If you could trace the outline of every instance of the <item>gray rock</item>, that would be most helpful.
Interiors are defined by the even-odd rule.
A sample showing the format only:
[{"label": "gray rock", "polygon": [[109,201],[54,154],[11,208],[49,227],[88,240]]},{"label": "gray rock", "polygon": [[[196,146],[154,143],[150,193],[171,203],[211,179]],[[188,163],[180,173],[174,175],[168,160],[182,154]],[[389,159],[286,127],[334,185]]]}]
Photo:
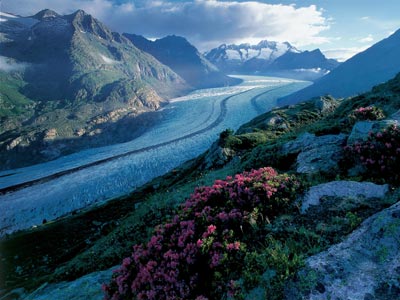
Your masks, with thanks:
[{"label": "gray rock", "polygon": [[272,117],[267,119],[265,122],[266,128],[271,127],[275,129],[280,129],[284,130],[288,129],[288,125],[286,123],[285,119],[278,115],[276,115]]},{"label": "gray rock", "polygon": [[309,174],[321,172],[334,172],[338,167],[338,161],[342,158],[343,150],[343,146],[345,143],[347,136],[343,134],[335,135],[326,135],[317,137],[313,134],[305,133],[297,138],[296,140],[286,143],[282,148],[282,154],[285,155],[299,153],[297,157],[297,173]]},{"label": "gray rock", "polygon": [[288,142],[282,146],[281,153],[284,155],[298,153],[306,149],[315,139],[316,138],[314,134],[311,134],[307,132],[298,136],[296,140]]},{"label": "gray rock", "polygon": [[224,148],[219,145],[218,141],[217,141],[213,143],[204,159],[203,168],[205,169],[209,169],[217,167],[221,167],[223,166],[231,160],[235,155],[235,151],[229,148]]},{"label": "gray rock", "polygon": [[[306,268],[299,273],[307,278],[307,274],[315,273],[319,284],[315,284],[311,292],[300,292],[295,299],[308,299],[312,300],[327,299],[376,299],[385,300],[400,299],[400,283],[399,279],[400,261],[400,219],[395,216],[400,216],[400,202],[374,215],[363,222],[361,227],[348,236],[343,242],[331,247],[326,251],[311,257],[306,261]],[[286,295],[286,299],[293,299],[293,296]]]},{"label": "gray rock", "polygon": [[110,281],[112,275],[112,271],[118,267],[113,267],[113,268],[103,271],[96,272],[89,274],[70,282],[64,282],[53,284],[45,284],[32,293],[25,297],[24,300],[84,300],[88,299],[95,300],[102,300],[104,296],[101,287],[102,284]]},{"label": "gray rock", "polygon": [[332,97],[330,96],[324,96],[316,99],[314,103],[316,107],[317,108],[324,114],[326,113],[333,112],[336,108],[338,106],[339,102]]},{"label": "gray rock", "polygon": [[367,182],[341,181],[331,181],[333,182],[326,183],[311,187],[309,191],[306,194],[303,200],[301,210],[304,214],[308,208],[312,205],[319,205],[321,198],[329,196],[336,197],[342,197],[356,199],[362,197],[362,199],[375,198],[383,198],[389,190],[389,186],[387,184],[383,185],[378,185],[373,183]]},{"label": "gray rock", "polygon": [[347,144],[352,144],[358,141],[363,141],[367,140],[370,132],[376,133],[392,125],[399,125],[399,121],[391,119],[390,120],[374,121],[362,121],[358,122],[354,125],[351,133],[348,139]]}]

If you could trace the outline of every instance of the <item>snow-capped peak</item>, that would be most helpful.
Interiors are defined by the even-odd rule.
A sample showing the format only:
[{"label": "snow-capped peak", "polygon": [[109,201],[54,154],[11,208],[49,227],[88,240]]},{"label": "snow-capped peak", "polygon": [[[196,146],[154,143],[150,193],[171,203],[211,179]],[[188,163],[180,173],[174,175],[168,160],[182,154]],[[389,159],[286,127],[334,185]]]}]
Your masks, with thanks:
[{"label": "snow-capped peak", "polygon": [[273,62],[274,60],[287,52],[291,52],[300,53],[300,51],[287,42],[282,43],[273,41],[263,40],[256,45],[252,45],[248,43],[244,43],[239,45],[233,44],[228,45],[224,44],[206,53],[207,58],[214,62],[223,60],[230,61],[240,61],[244,62],[253,59],[261,59],[265,60],[269,63]]}]

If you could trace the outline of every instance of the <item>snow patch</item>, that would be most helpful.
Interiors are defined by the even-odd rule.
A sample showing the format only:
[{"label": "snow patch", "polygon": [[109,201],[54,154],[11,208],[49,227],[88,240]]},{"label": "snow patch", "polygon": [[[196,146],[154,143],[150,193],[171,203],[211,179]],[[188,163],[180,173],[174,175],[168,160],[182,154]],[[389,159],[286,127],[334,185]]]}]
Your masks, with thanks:
[{"label": "snow patch", "polygon": [[18,18],[17,16],[3,12],[0,11],[0,22],[3,22],[9,20],[7,19]]},{"label": "snow patch", "polygon": [[258,50],[252,49],[248,49],[247,52],[246,56],[246,60],[249,60],[258,56],[259,56],[260,51]]},{"label": "snow patch", "polygon": [[258,58],[260,59],[264,59],[268,60],[270,59],[273,52],[271,49],[267,48],[262,48],[260,51]]},{"label": "snow patch", "polygon": [[31,27],[40,21],[37,20],[32,18],[26,17],[22,17],[15,15],[3,12],[0,11],[0,22],[5,22],[10,21],[17,22],[21,24],[26,26]]},{"label": "snow patch", "polygon": [[227,49],[226,51],[227,59],[230,60],[241,60],[241,58],[240,53],[236,50]]},{"label": "snow patch", "polygon": [[110,65],[120,63],[117,61],[112,59],[105,56],[101,54],[100,55],[100,56],[105,63]]}]

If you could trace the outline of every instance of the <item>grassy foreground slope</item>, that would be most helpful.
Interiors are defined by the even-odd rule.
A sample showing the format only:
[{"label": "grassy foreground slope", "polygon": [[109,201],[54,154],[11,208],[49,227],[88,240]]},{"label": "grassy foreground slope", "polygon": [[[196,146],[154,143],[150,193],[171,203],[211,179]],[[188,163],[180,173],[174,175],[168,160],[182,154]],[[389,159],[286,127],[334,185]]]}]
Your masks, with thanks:
[{"label": "grassy foreground slope", "polygon": [[[237,300],[250,295],[258,288],[264,299],[282,299],[286,283],[296,278],[296,272],[302,268],[307,257],[325,250],[331,245],[339,242],[369,216],[399,200],[398,180],[371,172],[350,173],[357,162],[349,162],[345,157],[339,161],[338,168],[333,171],[299,174],[296,168],[298,153],[283,152],[285,146],[306,132],[319,137],[342,134],[348,135],[352,131],[356,111],[367,107],[374,107],[381,112],[378,117],[388,117],[400,110],[400,74],[393,79],[376,87],[369,92],[355,97],[337,100],[329,97],[312,99],[307,102],[275,109],[258,117],[241,127],[235,135],[229,130],[222,133],[214,149],[228,149],[224,163],[213,164],[213,154],[211,150],[165,175],[154,180],[123,199],[119,199],[89,211],[79,212],[75,215],[30,231],[15,234],[1,242],[1,282],[5,284],[0,289],[10,289],[23,286],[31,290],[45,282],[52,281],[71,280],[91,272],[108,268],[121,262],[123,258],[130,256],[134,244],[147,243],[155,226],[166,222],[180,211],[180,204],[190,197],[196,187],[213,184],[216,179],[221,179],[248,170],[271,166],[280,172],[295,176],[302,187],[298,189],[298,197],[311,186],[334,180],[370,181],[390,184],[392,190],[382,199],[369,200],[361,199],[356,204],[343,199],[328,198],[321,206],[311,210],[306,214],[301,214],[297,199],[291,199],[293,205],[273,218],[260,218],[253,229],[257,231],[257,241],[241,253],[242,272],[229,279],[230,274],[222,274],[221,282],[234,279],[238,286]],[[211,286],[209,296],[225,294]],[[392,157],[398,163],[400,158],[398,153]],[[311,277],[306,282],[316,283]],[[246,231],[242,234],[246,240]],[[314,287],[304,286],[308,290]]]}]

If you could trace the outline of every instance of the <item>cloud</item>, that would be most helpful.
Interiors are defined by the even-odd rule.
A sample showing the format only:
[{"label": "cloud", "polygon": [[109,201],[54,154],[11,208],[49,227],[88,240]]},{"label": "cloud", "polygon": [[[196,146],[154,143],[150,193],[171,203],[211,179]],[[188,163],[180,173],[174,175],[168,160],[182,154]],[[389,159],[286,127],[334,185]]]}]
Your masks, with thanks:
[{"label": "cloud", "polygon": [[366,16],[359,18],[364,21],[370,20],[370,17],[369,16]]},{"label": "cloud", "polygon": [[331,49],[324,50],[322,51],[328,59],[329,58],[335,59],[341,62],[345,61],[357,54],[361,52],[362,52],[370,47],[370,45],[367,46],[343,48]]},{"label": "cloud", "polygon": [[13,59],[2,56],[0,56],[0,70],[7,72],[18,71],[22,71],[30,65],[26,63],[21,63],[17,62]]},{"label": "cloud", "polygon": [[83,9],[95,16],[116,31],[141,34],[147,37],[154,38],[175,34],[184,36],[203,50],[224,43],[250,42],[265,39],[280,41],[288,41],[297,46],[324,44],[330,40],[321,33],[329,28],[329,20],[322,14],[325,13],[314,5],[306,7],[298,7],[294,5],[275,5],[251,1],[246,2],[207,0],[196,0],[188,2],[178,2],[163,0],[138,1],[121,4],[115,4],[109,0],[73,0],[69,1],[59,0],[3,0],[3,10],[26,15],[35,13],[42,8],[49,8],[63,14],[70,13],[79,8]]},{"label": "cloud", "polygon": [[370,43],[374,41],[374,39],[372,35],[370,33],[368,36],[357,40],[360,42],[363,43]]}]

